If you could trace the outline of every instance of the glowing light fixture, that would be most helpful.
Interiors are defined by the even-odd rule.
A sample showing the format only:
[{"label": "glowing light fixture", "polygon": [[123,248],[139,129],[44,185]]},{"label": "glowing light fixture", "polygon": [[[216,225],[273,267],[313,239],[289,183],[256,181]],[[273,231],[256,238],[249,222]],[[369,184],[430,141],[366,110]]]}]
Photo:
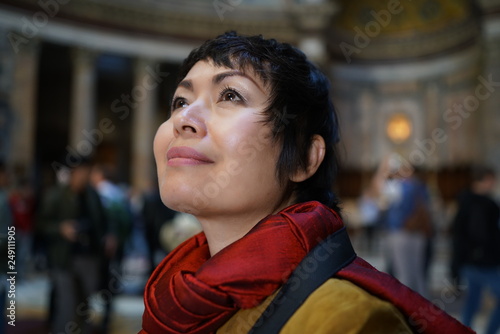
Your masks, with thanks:
[{"label": "glowing light fixture", "polygon": [[412,132],[412,126],[411,122],[407,116],[403,114],[399,113],[391,116],[388,121],[386,130],[388,136],[393,142],[398,143],[402,143],[407,140],[410,136]]}]

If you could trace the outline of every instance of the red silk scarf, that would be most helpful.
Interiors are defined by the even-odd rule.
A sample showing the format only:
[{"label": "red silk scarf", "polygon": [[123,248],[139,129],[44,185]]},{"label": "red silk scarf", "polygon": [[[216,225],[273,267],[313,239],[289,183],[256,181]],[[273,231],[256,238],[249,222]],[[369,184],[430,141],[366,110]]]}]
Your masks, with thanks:
[{"label": "red silk scarf", "polygon": [[[213,333],[240,309],[245,309],[257,306],[282,285],[302,259],[322,240],[343,226],[342,220],[333,210],[317,202],[307,202],[293,205],[276,214],[265,218],[243,237],[211,257],[204,234],[200,233],[179,246],[160,263],[151,276],[146,286],[144,295],[145,309],[141,334],[180,333]],[[393,302],[409,319],[409,323],[421,333],[469,333],[462,325],[426,300],[391,277],[378,271],[359,258],[350,265],[341,271],[338,276],[349,280],[384,299]]]}]

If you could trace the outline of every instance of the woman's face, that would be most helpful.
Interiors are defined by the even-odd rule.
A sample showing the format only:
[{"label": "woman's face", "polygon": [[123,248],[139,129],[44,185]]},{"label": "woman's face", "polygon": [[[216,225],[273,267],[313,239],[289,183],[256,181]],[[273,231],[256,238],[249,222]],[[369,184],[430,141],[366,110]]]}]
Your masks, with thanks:
[{"label": "woman's face", "polygon": [[280,148],[272,142],[270,126],[264,123],[262,112],[266,107],[269,96],[265,86],[260,79],[251,72],[244,72],[224,67],[215,67],[212,62],[201,61],[196,63],[186,76],[179,84],[173,98],[171,118],[161,125],[157,132],[154,142],[154,151],[157,167],[161,197],[165,204],[175,210],[191,213],[199,218],[220,215],[246,214],[257,215],[261,218],[280,208],[283,192],[276,177],[276,164]]}]

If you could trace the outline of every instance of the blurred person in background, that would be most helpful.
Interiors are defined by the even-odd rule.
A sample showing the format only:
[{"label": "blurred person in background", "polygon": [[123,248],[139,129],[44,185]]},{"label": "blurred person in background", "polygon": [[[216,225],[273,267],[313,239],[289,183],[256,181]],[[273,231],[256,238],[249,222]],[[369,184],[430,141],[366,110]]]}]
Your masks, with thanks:
[{"label": "blurred person in background", "polygon": [[158,258],[162,259],[171,250],[164,247],[160,239],[162,229],[171,225],[176,214],[176,211],[172,210],[164,205],[161,199],[157,182],[155,180],[153,188],[143,194],[143,204],[141,210],[141,217],[143,221],[146,241],[148,249],[148,256],[150,271],[151,273],[155,268],[158,263],[159,263]]},{"label": "blurred person in background", "polygon": [[366,249],[370,252],[374,252],[374,246],[375,232],[378,227],[378,223],[381,215],[380,214],[381,211],[378,202],[379,195],[371,185],[368,188],[364,190],[362,194],[357,203],[360,216],[361,224],[365,238],[365,245]]},{"label": "blurred person in background", "polygon": [[89,182],[91,166],[87,160],[82,163],[70,170],[69,180],[67,184],[62,182],[47,191],[43,198],[41,205],[37,227],[43,235],[47,248],[51,282],[53,286],[53,312],[51,316],[50,330],[54,333],[66,333],[69,328],[84,334],[92,333],[94,315],[90,303],[90,296],[98,290],[101,277],[102,259],[106,256],[104,250],[104,240],[108,230],[105,212],[98,194]]},{"label": "blurred person in background", "polygon": [[92,185],[99,195],[104,208],[107,220],[107,229],[104,241],[104,248],[105,256],[102,260],[101,287],[108,290],[110,298],[104,301],[104,313],[101,324],[101,333],[108,333],[111,320],[111,316],[113,300],[113,296],[120,292],[116,289],[109,289],[109,283],[112,278],[116,278],[120,274],[125,242],[129,236],[132,226],[132,216],[127,194],[122,188],[113,182],[114,178],[112,166],[101,164],[95,164],[92,168],[90,178]]},{"label": "blurred person in background", "polygon": [[8,184],[9,186],[8,177],[8,173],[5,164],[0,159],[0,225],[1,229],[0,232],[3,236],[7,234],[7,228],[12,225],[12,214],[9,202],[9,193]]},{"label": "blurred person in background", "polygon": [[462,314],[462,320],[466,325],[470,326],[481,305],[482,295],[488,288],[495,301],[495,305],[489,318],[486,334],[496,334],[500,327],[500,209],[498,203],[493,199],[492,194],[496,180],[495,170],[485,167],[477,167],[473,170],[471,187],[463,192],[458,199],[458,209],[451,226],[452,238],[452,255],[451,272],[454,279],[460,281],[462,278],[467,285],[467,294]]},{"label": "blurred person in background", "polygon": [[426,184],[416,177],[414,167],[404,163],[400,155],[391,155],[386,165],[384,174],[386,178],[384,191],[387,203],[383,224],[386,229],[385,242],[385,249],[386,260],[389,267],[388,271],[404,284],[428,298],[429,294],[425,273],[427,240],[432,233],[431,211],[429,200],[429,194]]},{"label": "blurred person in background", "polygon": [[362,192],[361,196],[358,198],[357,205],[360,216],[361,224],[364,230],[364,233],[366,237],[366,249],[371,252],[375,251],[374,246],[375,232],[381,227],[380,224],[383,218],[386,207],[385,206],[383,192],[387,176],[387,163],[388,159],[384,159],[379,165],[376,170],[367,186]]},{"label": "blurred person in background", "polygon": [[9,197],[9,203],[12,211],[13,223],[16,228],[16,245],[17,251],[16,262],[18,275],[18,279],[21,279],[28,274],[29,265],[33,254],[33,234],[36,206],[34,191],[27,177],[21,177],[12,191]]},{"label": "blurred person in background", "polygon": [[173,250],[183,242],[186,240],[202,231],[201,226],[199,222],[193,215],[181,212],[177,212],[172,220],[168,223],[163,225],[160,231],[160,243],[163,249],[167,250],[168,253]]}]

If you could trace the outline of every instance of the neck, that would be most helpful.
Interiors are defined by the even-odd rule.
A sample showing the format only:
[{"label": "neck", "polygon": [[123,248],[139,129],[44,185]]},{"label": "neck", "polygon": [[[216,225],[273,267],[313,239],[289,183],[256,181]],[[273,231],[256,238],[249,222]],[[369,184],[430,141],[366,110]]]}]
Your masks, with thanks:
[{"label": "neck", "polygon": [[209,248],[211,257],[224,248],[241,238],[257,224],[259,220],[242,222],[234,220],[229,217],[224,218],[220,218],[216,220],[200,218],[197,217],[201,224],[205,234]]},{"label": "neck", "polygon": [[231,215],[220,215],[207,217],[201,216],[196,216],[202,227],[206,237],[210,252],[210,255],[213,256],[224,248],[243,237],[261,220],[267,216],[278,212],[293,203],[286,202],[273,209],[258,211],[252,210],[243,214],[240,213]]}]

